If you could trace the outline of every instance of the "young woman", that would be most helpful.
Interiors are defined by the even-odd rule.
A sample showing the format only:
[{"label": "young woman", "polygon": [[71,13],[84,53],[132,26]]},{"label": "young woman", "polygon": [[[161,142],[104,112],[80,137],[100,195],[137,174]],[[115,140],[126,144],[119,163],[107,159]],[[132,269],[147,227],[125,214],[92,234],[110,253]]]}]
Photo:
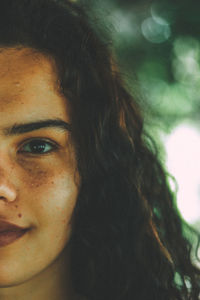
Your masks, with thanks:
[{"label": "young woman", "polygon": [[191,243],[185,236],[183,229],[193,230],[181,221],[176,210],[173,194],[168,185],[167,176],[154,152],[148,145],[143,126],[143,118],[139,106],[129,93],[118,72],[109,48],[110,43],[93,28],[85,10],[67,0],[2,0],[0,4],[0,299],[12,300],[76,300],[80,299],[93,300],[170,300],[197,299],[200,291],[199,282],[200,271],[191,261]]}]

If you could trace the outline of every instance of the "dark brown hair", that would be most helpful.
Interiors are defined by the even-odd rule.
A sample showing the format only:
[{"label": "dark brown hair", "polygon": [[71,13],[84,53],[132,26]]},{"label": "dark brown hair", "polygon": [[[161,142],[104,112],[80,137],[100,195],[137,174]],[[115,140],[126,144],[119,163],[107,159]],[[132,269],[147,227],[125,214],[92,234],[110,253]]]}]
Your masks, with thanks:
[{"label": "dark brown hair", "polygon": [[85,10],[79,6],[66,0],[2,0],[0,4],[0,47],[30,47],[53,57],[58,68],[61,91],[71,104],[72,139],[75,146],[78,168],[81,178],[81,185],[74,213],[74,227],[70,242],[71,252],[71,270],[74,288],[80,294],[91,300],[170,300],[197,299],[200,290],[199,281],[200,272],[191,261],[192,244],[186,236],[185,229],[199,238],[198,234],[180,218],[174,201],[175,197],[169,186],[167,174],[159,161],[153,141],[143,129],[144,121],[139,104],[133,98],[125,86],[111,54],[110,41],[96,32]]}]

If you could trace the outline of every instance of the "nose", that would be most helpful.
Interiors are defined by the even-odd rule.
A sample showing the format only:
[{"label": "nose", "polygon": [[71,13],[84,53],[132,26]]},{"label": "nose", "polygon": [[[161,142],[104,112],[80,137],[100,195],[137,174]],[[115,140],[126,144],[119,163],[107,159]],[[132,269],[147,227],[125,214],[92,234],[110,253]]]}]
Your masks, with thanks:
[{"label": "nose", "polygon": [[11,202],[15,200],[16,198],[16,193],[14,189],[14,188],[11,187],[8,183],[4,182],[3,183],[1,179],[0,180],[0,200],[3,200],[7,202]]},{"label": "nose", "polygon": [[6,202],[11,202],[15,200],[17,195],[16,190],[16,189],[12,183],[11,180],[11,170],[7,168],[7,170],[2,170],[2,167],[0,163],[0,200],[4,200]]}]

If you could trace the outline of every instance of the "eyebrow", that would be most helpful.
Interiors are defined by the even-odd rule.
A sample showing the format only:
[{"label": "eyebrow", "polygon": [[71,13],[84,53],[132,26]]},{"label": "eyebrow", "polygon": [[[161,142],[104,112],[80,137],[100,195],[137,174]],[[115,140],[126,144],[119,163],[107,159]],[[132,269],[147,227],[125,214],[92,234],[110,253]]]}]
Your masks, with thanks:
[{"label": "eyebrow", "polygon": [[8,136],[17,135],[18,135],[36,130],[38,130],[44,128],[49,128],[53,127],[54,128],[58,128],[67,131],[71,131],[71,125],[68,123],[58,118],[54,119],[50,119],[40,120],[28,123],[20,123],[22,124],[15,123],[13,126],[4,128],[3,131],[4,135]]}]

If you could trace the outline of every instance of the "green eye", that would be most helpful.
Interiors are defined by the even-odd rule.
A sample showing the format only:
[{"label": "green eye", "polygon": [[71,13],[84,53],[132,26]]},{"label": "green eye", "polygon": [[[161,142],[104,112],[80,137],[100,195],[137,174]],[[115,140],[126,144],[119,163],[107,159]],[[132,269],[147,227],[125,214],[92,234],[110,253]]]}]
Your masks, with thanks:
[{"label": "green eye", "polygon": [[38,155],[43,154],[45,154],[54,150],[57,148],[56,145],[53,144],[44,140],[40,139],[34,139],[27,143],[23,145],[23,146],[20,151],[24,153],[25,152]]}]

